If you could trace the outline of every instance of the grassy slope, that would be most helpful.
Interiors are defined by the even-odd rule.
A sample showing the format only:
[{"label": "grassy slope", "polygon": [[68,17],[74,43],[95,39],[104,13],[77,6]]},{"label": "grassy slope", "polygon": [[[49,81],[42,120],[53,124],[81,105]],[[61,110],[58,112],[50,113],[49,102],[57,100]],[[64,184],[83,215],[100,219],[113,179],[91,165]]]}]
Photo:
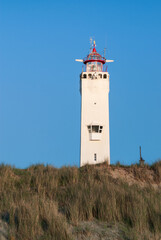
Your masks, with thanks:
[{"label": "grassy slope", "polygon": [[153,174],[153,183],[157,184],[161,183],[161,161],[149,167],[140,168],[139,166],[123,167],[125,169],[134,175],[139,181],[132,185],[120,178],[112,178],[111,171],[123,168],[120,166],[108,166],[104,164],[97,166],[86,166],[81,168],[71,167],[65,167],[58,169],[50,166],[36,165],[24,170],[16,169],[9,166],[0,165],[0,210],[1,218],[9,224],[10,228],[10,239],[29,240],[48,240],[52,239],[57,240],[80,239],[161,239],[161,188],[154,189],[150,184],[145,187],[140,186],[140,180],[146,181],[148,170]]}]

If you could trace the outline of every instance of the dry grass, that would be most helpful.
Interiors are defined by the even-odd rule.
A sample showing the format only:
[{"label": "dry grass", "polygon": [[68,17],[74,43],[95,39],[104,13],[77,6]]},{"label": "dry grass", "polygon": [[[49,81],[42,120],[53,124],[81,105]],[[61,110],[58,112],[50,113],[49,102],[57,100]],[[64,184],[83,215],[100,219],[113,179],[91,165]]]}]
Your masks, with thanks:
[{"label": "dry grass", "polygon": [[155,173],[155,177],[156,181],[161,182],[161,161],[159,161],[155,163],[151,166],[151,168]]},{"label": "dry grass", "polygon": [[[69,229],[69,225],[78,226],[80,222],[86,221],[91,222],[96,220],[102,222],[115,224],[120,223],[127,227],[127,239],[152,239],[156,239],[161,236],[161,191],[150,187],[142,188],[136,185],[128,186],[130,185],[118,179],[114,179],[108,174],[109,168],[106,164],[98,166],[86,166],[81,168],[71,167],[64,167],[57,169],[51,166],[37,165],[29,167],[28,169],[22,170],[2,165],[0,167],[0,210],[1,218],[9,224],[10,228],[10,235],[12,239],[35,240],[56,239],[63,240],[74,239],[73,235]],[[157,182],[161,181],[161,161],[149,167],[147,165],[141,175],[137,171],[138,166],[132,166],[130,171],[134,171],[136,175],[139,179],[146,178],[146,168],[152,170],[155,176]]]}]

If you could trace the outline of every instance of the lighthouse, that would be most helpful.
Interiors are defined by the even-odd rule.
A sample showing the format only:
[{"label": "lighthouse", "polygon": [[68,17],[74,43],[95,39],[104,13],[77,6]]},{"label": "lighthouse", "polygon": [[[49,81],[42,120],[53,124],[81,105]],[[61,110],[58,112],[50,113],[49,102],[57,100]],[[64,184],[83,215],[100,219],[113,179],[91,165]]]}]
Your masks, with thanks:
[{"label": "lighthouse", "polygon": [[110,142],[109,119],[109,74],[107,71],[107,66],[105,71],[104,64],[107,62],[113,62],[113,60],[107,60],[96,51],[95,40],[90,52],[84,59],[75,59],[79,62],[83,62],[84,66],[80,75],[80,82],[81,104],[81,131],[80,162],[80,166],[88,164],[96,164],[101,163],[107,161],[110,165]]}]

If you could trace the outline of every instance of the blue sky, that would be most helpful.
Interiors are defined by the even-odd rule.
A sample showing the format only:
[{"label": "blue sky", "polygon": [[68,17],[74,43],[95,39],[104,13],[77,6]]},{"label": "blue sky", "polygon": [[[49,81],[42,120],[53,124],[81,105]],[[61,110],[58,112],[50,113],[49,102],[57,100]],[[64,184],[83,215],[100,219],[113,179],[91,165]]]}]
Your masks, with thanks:
[{"label": "blue sky", "polygon": [[106,57],[116,61],[108,65],[110,76],[110,128],[111,150],[111,164],[119,161],[124,164],[136,163],[139,158],[139,148],[141,144],[143,157],[149,164],[161,158],[161,29],[161,1],[124,1],[72,1],[39,1],[34,0],[22,1],[0,0],[0,162],[22,168],[38,163],[51,164],[57,167],[65,165],[79,165],[80,143],[80,106],[79,77],[82,67],[81,63],[75,62],[75,58],[83,58],[89,53],[89,37],[95,37],[98,52],[102,53],[105,46],[107,48]]}]

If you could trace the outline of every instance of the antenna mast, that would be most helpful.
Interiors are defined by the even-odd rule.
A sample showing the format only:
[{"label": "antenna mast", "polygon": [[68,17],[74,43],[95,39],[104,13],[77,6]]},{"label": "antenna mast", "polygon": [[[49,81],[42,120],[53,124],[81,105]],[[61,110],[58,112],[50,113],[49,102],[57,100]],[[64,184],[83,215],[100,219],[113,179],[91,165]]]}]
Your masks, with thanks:
[{"label": "antenna mast", "polygon": [[92,52],[92,44],[93,40],[91,36],[90,38],[90,52]]},{"label": "antenna mast", "polygon": [[104,48],[104,59],[106,55],[106,49],[108,48]]}]

